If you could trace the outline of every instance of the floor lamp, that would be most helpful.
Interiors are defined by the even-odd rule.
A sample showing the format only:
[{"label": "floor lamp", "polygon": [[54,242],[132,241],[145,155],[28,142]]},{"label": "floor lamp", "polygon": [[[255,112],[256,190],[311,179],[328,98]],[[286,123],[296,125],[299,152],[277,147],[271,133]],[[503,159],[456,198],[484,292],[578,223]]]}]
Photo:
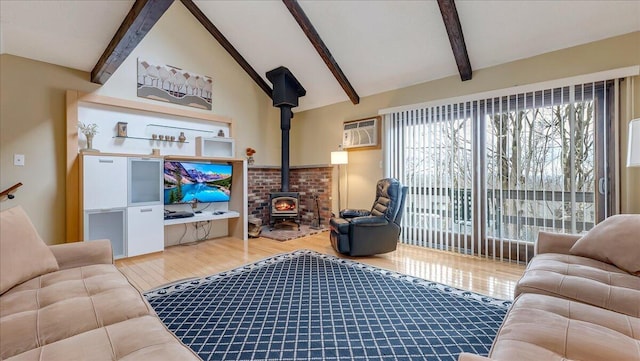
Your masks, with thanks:
[{"label": "floor lamp", "polygon": [[629,125],[629,129],[628,140],[629,138],[628,146],[627,167],[640,167],[640,118],[630,121]]},{"label": "floor lamp", "polygon": [[341,196],[341,187],[340,183],[341,173],[341,164],[348,164],[348,152],[343,150],[337,151],[331,151],[331,165],[338,165],[338,211],[340,211],[341,203],[340,194]]}]

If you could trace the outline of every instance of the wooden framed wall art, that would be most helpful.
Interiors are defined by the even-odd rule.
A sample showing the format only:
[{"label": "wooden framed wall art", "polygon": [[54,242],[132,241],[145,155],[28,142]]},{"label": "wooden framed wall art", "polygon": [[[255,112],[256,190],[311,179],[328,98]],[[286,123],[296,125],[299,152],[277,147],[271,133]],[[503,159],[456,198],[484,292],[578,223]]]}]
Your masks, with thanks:
[{"label": "wooden framed wall art", "polygon": [[168,65],[156,65],[142,59],[138,59],[137,64],[137,96],[171,103],[194,107],[208,110],[212,110],[212,87],[213,81],[211,77],[201,75]]}]

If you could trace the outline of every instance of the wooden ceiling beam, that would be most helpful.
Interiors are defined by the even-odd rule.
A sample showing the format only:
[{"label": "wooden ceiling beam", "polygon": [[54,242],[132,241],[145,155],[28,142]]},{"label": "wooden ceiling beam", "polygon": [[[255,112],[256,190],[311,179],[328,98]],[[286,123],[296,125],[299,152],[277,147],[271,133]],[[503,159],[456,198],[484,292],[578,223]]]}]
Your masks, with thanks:
[{"label": "wooden ceiling beam", "polygon": [[181,0],[182,3],[205,28],[220,44],[256,83],[271,99],[272,95],[272,89],[266,82],[252,67],[234,47],[219,30],[194,3],[192,0]]},{"label": "wooden ceiling beam", "polygon": [[454,1],[455,0],[437,0],[450,42],[453,53],[462,81],[470,80],[472,77],[472,70],[465,43],[460,21]]},{"label": "wooden ceiling beam", "polygon": [[170,6],[174,0],[136,0],[134,4],[100,58],[91,72],[91,82],[99,84],[104,84],[125,60]]},{"label": "wooden ceiling beam", "polygon": [[360,100],[358,95],[335,60],[327,47],[320,37],[316,30],[296,0],[283,0],[283,2],[312,44],[320,56],[334,76],[352,102],[354,104],[358,104]]}]

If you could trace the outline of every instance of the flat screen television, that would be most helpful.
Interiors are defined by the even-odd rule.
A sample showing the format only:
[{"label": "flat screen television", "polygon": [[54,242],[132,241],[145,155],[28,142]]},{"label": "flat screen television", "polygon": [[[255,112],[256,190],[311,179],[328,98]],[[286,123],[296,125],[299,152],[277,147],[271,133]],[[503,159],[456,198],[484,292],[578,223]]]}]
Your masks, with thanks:
[{"label": "flat screen television", "polygon": [[175,204],[190,203],[195,201],[203,203],[220,202],[229,202],[230,196],[232,181],[232,172],[233,168],[231,164],[219,163],[208,163],[185,161],[167,161],[164,162],[164,205]]}]

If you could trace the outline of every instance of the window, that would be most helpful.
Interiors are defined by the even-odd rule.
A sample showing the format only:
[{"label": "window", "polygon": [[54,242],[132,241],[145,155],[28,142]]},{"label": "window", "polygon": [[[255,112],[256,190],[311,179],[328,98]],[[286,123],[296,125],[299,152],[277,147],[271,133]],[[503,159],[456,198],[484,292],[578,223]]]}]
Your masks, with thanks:
[{"label": "window", "polygon": [[401,242],[498,258],[526,261],[533,256],[533,243],[540,230],[571,233],[585,232],[611,213],[613,163],[609,162],[608,155],[614,81],[604,81],[458,103],[433,106],[392,113],[385,116],[386,142],[386,174],[399,179],[410,187]]}]

